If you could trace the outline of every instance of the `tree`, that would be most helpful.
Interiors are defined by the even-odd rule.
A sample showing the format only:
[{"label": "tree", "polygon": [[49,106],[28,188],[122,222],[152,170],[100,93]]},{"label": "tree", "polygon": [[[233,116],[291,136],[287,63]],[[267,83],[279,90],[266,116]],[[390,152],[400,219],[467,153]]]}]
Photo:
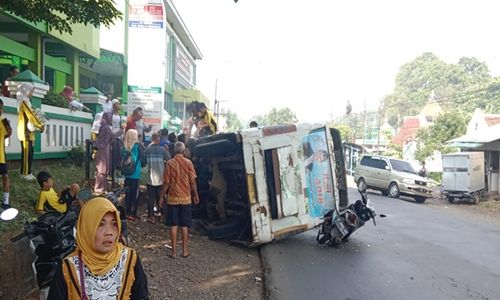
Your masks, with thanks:
[{"label": "tree", "polygon": [[37,23],[46,22],[49,28],[58,30],[61,33],[66,32],[72,34],[71,24],[80,23],[86,25],[90,24],[98,28],[101,24],[107,27],[113,24],[115,19],[122,17],[122,13],[114,7],[114,0],[21,0],[0,0],[0,10],[10,13],[31,22]]},{"label": "tree", "polygon": [[299,122],[294,112],[289,108],[284,108],[280,109],[272,108],[270,112],[264,115],[260,115],[253,118],[259,125],[259,126],[264,125],[272,125],[287,124]]},{"label": "tree", "polygon": [[403,150],[402,145],[396,144],[391,142],[393,137],[393,133],[389,130],[385,130],[380,133],[388,143],[387,144],[385,152],[382,154],[385,156],[394,157],[400,159],[402,159]]},{"label": "tree", "polygon": [[227,131],[236,131],[243,128],[244,127],[242,124],[242,123],[237,114],[229,110],[228,110],[226,114],[226,121]]},{"label": "tree", "polygon": [[419,161],[423,161],[428,157],[432,156],[435,150],[444,153],[448,153],[455,150],[445,145],[445,142],[464,134],[466,129],[467,122],[463,115],[455,110],[451,111],[451,110],[438,116],[434,122],[430,127],[424,129],[420,129],[416,136],[419,141],[416,153],[416,157]]},{"label": "tree", "polygon": [[349,141],[349,139],[352,135],[352,128],[345,124],[336,124],[332,122],[333,123],[328,124],[329,127],[332,127],[338,129],[340,133],[343,142],[344,141]]},{"label": "tree", "polygon": [[395,86],[393,92],[385,97],[383,101],[383,110],[392,126],[398,126],[404,116],[416,115],[428,100],[430,95],[434,92],[435,100],[446,110],[459,107],[459,111],[465,115],[470,115],[476,107],[482,107],[487,112],[493,112],[500,107],[500,82],[491,77],[487,65],[473,57],[462,57],[457,64],[447,64],[431,53],[425,53],[412,61],[402,66],[397,74]]},{"label": "tree", "polygon": [[341,131],[343,141],[352,142],[354,143],[356,139],[363,139],[365,131],[364,124],[364,117],[363,113],[351,113],[348,115],[343,115],[334,119],[331,123],[331,127],[340,128],[344,127],[347,128],[344,132]]}]

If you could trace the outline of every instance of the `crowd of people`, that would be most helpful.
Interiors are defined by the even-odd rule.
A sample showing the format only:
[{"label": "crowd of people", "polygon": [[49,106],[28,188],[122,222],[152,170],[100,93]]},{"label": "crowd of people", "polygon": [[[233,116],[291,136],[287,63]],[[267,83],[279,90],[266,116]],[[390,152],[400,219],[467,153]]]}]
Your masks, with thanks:
[{"label": "crowd of people", "polygon": [[[121,114],[120,100],[108,96],[101,112],[96,114],[91,130],[95,164],[95,180],[92,199],[83,202],[78,199],[80,187],[76,182],[59,192],[54,189],[55,178],[47,171],[40,171],[35,178],[31,173],[31,166],[28,171],[41,187],[34,212],[39,216],[50,212],[65,213],[72,207],[80,211],[76,227],[76,249],[65,258],[56,274],[48,295],[49,299],[99,299],[103,296],[136,299],[148,299],[147,279],[137,253],[120,242],[121,225],[119,212],[113,203],[104,197],[110,190],[114,175],[124,176],[125,198],[125,213],[127,222],[148,221],[155,224],[160,213],[165,224],[170,227],[170,239],[169,256],[173,258],[179,256],[186,258],[190,256],[188,245],[189,229],[192,223],[191,206],[199,202],[196,184],[196,173],[190,158],[195,139],[217,133],[217,122],[204,103],[194,102],[189,105],[190,118],[184,125],[180,134],[163,129],[153,133],[153,127],[143,123],[143,108],[137,107],[125,120]],[[0,128],[0,174],[2,178],[4,196],[2,204],[3,209],[9,208],[9,188],[8,173],[3,142],[13,131],[3,119]],[[66,85],[59,95],[68,101],[68,109],[91,111],[88,107],[76,100],[73,89]],[[138,212],[139,185],[141,180],[147,184],[147,217],[141,219]],[[22,86],[17,93],[22,98],[30,98],[34,87],[26,87],[26,92]],[[177,254],[177,239],[179,229],[182,241],[182,249]],[[9,77],[15,77],[20,70],[13,67]],[[1,94],[11,96],[8,89],[3,89]],[[3,104],[0,99],[0,118],[3,111]],[[26,123],[33,123],[26,115]],[[25,139],[31,143],[33,139]]]}]

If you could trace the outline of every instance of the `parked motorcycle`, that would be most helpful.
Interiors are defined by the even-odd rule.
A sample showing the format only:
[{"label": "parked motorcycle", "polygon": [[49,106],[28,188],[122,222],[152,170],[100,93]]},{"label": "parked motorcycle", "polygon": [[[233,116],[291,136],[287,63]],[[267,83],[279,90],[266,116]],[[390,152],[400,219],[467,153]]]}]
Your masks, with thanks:
[{"label": "parked motorcycle", "polygon": [[124,245],[128,245],[129,240],[128,237],[129,234],[127,224],[126,216],[126,212],[123,201],[123,197],[128,189],[128,187],[124,187],[111,192],[106,193],[105,197],[113,203],[119,212],[121,225],[121,231],[120,240]]},{"label": "parked motorcycle", "polygon": [[[336,247],[343,243],[347,242],[350,235],[359,228],[363,226],[366,222],[372,219],[375,226],[376,225],[375,216],[376,218],[376,213],[366,193],[366,188],[362,189],[358,189],[362,199],[357,200],[354,204],[350,204],[346,209],[339,211],[336,209],[332,209],[324,215],[324,222],[322,223],[317,235],[316,239],[319,244],[326,244],[330,246]],[[380,217],[385,217],[385,215],[380,215]]]},{"label": "parked motorcycle", "polygon": [[[53,212],[49,212],[39,216],[37,220],[31,222],[27,222],[22,233],[10,239],[13,243],[24,237],[30,238],[30,246],[32,253],[37,257],[32,264],[33,271],[36,277],[37,283],[39,288],[42,292],[48,288],[51,284],[56,271],[65,257],[75,249],[75,236],[74,227],[78,218],[80,208],[79,205],[71,205],[66,213]],[[128,231],[127,229],[124,209],[119,200],[121,195],[126,191],[126,188],[121,188],[115,191],[107,193],[103,196],[112,202],[120,212],[120,217],[122,225],[122,235],[120,238],[123,244],[128,244]],[[77,199],[84,202],[94,197],[90,189],[84,188],[77,194]]]},{"label": "parked motorcycle", "polygon": [[11,238],[11,242],[15,242],[26,236],[30,239],[30,246],[32,253],[37,257],[32,265],[33,270],[35,274],[39,289],[41,290],[50,286],[52,279],[62,260],[66,255],[73,251],[75,242],[74,232],[74,226],[78,217],[78,212],[76,207],[69,209],[67,213],[49,212],[42,215],[36,220],[25,224],[23,233]]}]

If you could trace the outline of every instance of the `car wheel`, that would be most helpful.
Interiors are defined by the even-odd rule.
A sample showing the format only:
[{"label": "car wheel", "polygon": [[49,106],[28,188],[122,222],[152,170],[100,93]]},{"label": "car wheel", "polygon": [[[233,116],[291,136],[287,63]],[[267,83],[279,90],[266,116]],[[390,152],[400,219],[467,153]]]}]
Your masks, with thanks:
[{"label": "car wheel", "polygon": [[479,193],[475,193],[473,197],[474,204],[479,204],[480,200],[480,196]]},{"label": "car wheel", "polygon": [[367,189],[367,186],[365,180],[363,178],[359,178],[358,181],[357,185],[358,189],[358,190],[362,190],[362,191]]},{"label": "car wheel", "polygon": [[390,197],[395,198],[399,198],[400,194],[400,190],[398,184],[393,182],[393,183],[390,184],[389,187],[388,193]]},{"label": "car wheel", "polygon": [[447,199],[449,203],[454,203],[455,197],[449,196],[447,196]]},{"label": "car wheel", "polygon": [[415,199],[416,203],[423,203],[425,202],[427,198],[422,196],[416,196]]}]

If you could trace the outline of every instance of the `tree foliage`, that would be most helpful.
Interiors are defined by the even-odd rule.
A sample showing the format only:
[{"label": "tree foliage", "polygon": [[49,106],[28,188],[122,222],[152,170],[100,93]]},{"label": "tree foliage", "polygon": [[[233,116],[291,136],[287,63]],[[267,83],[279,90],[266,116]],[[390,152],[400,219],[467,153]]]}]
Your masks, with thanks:
[{"label": "tree foliage", "polygon": [[455,150],[445,145],[445,142],[462,135],[465,133],[468,119],[464,118],[462,114],[456,110],[451,110],[439,115],[429,128],[420,129],[416,136],[419,141],[416,153],[416,159],[422,161],[431,156],[436,151],[443,153],[448,153]]},{"label": "tree foliage", "polygon": [[57,30],[61,33],[66,32],[72,34],[71,25],[77,23],[90,24],[97,28],[102,24],[108,27],[113,24],[115,19],[122,17],[122,13],[114,7],[114,0],[18,0],[0,0],[0,10],[13,14],[24,19],[35,23],[46,22],[49,28]]},{"label": "tree foliage", "polygon": [[356,139],[362,139],[365,131],[364,124],[364,117],[363,113],[351,113],[349,114],[338,117],[333,120],[329,126],[337,128],[341,131],[343,141],[352,142],[354,143]]},{"label": "tree foliage", "polygon": [[229,110],[226,114],[226,121],[227,131],[236,131],[243,128],[244,127],[243,124],[236,113]]},{"label": "tree foliage", "polygon": [[458,107],[460,112],[467,116],[471,114],[476,107],[483,108],[485,112],[494,112],[500,109],[500,81],[490,75],[487,65],[473,57],[462,57],[457,64],[447,64],[432,53],[424,53],[412,61],[402,66],[396,77],[395,87],[392,93],[386,96],[383,101],[383,110],[392,126],[399,125],[404,116],[416,115],[429,99],[430,95],[434,93],[435,100],[446,110]]},{"label": "tree foliage", "polygon": [[270,125],[289,124],[299,122],[294,112],[289,108],[284,108],[280,109],[272,108],[271,111],[264,115],[260,115],[253,118],[259,125],[259,126]]}]

